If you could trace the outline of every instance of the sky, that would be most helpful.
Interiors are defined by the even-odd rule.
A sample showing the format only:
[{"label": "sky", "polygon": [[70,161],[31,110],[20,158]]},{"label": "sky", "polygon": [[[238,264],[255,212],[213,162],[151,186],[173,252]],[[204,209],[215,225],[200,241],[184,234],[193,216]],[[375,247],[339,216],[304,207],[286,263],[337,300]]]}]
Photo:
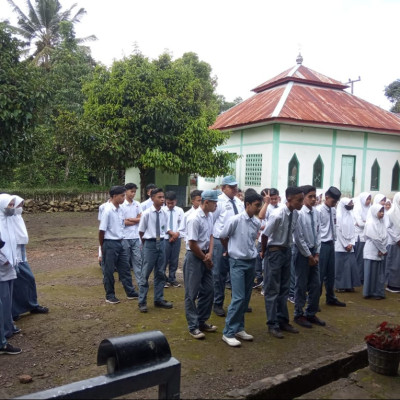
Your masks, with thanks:
[{"label": "sky", "polygon": [[[145,56],[156,58],[166,50],[176,59],[186,52],[194,52],[212,67],[212,75],[218,78],[217,93],[223,95],[229,102],[238,97],[246,99],[253,95],[251,89],[296,65],[296,57],[301,51],[304,66],[344,83],[361,78],[359,82],[354,82],[354,95],[387,110],[392,106],[384,94],[385,86],[400,78],[400,54],[398,42],[398,17],[400,13],[400,0],[206,0],[60,0],[64,10],[76,3],[88,12],[76,26],[77,38],[95,34],[99,40],[89,43],[94,59],[108,66],[114,61],[131,54],[136,45]],[[0,0],[0,19],[7,19],[15,23],[15,15],[6,0]],[[26,10],[26,0],[13,0],[22,10]]]}]

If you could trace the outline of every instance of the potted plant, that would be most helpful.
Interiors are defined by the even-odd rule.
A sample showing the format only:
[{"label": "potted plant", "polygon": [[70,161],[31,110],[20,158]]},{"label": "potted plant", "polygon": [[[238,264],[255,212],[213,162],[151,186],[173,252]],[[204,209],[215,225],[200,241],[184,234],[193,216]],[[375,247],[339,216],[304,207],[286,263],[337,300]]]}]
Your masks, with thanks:
[{"label": "potted plant", "polygon": [[400,359],[400,325],[389,323],[385,321],[378,325],[376,330],[364,338],[367,344],[369,365],[371,370],[378,373],[386,375],[397,375]]}]

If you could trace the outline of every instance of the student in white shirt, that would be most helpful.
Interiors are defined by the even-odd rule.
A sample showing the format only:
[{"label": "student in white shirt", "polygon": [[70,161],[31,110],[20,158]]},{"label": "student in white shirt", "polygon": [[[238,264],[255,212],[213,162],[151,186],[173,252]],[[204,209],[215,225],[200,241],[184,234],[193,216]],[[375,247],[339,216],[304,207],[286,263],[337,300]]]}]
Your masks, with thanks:
[{"label": "student in white shirt", "polygon": [[115,285],[114,272],[116,268],[128,299],[138,299],[138,294],[132,284],[132,278],[128,255],[127,251],[123,243],[124,235],[124,214],[121,206],[125,199],[125,195],[126,189],[122,186],[113,186],[110,190],[110,194],[111,200],[110,205],[105,208],[101,218],[99,229],[99,241],[102,251],[102,259],[103,281],[106,293],[106,302],[112,304],[118,304],[120,301],[115,295],[114,283]]},{"label": "student in white shirt", "polygon": [[213,235],[214,239],[213,258],[214,303],[213,310],[215,314],[221,317],[225,317],[225,311],[223,307],[225,296],[225,287],[227,276],[229,269],[229,261],[226,253],[226,249],[220,241],[220,234],[226,222],[233,216],[243,211],[244,209],[243,203],[236,197],[238,184],[235,177],[231,175],[223,178],[221,186],[223,193],[218,196],[217,210],[213,213],[214,225]]},{"label": "student in white shirt", "polygon": [[229,346],[236,347],[241,345],[240,339],[247,341],[253,341],[253,336],[247,333],[244,328],[244,316],[249,304],[255,275],[255,267],[257,254],[256,241],[259,230],[261,226],[261,221],[254,216],[259,213],[262,205],[262,197],[253,190],[248,189],[245,194],[245,210],[229,219],[225,224],[223,229],[220,234],[220,238],[228,249],[232,290],[232,298],[229,306],[222,338]]},{"label": "student in white shirt", "polygon": [[[175,191],[169,191],[165,193],[165,200],[166,204],[164,208],[168,216],[168,224],[169,232],[165,237],[165,247],[164,272],[166,280],[165,287],[179,287],[181,286],[176,279],[176,272],[178,268],[179,257],[181,245],[181,239],[179,229],[184,217],[184,212],[182,208],[177,206],[177,199]],[[169,272],[167,276],[167,265]]]},{"label": "student in white shirt", "polygon": [[179,228],[180,237],[182,238],[187,242],[186,238],[187,228],[187,222],[188,220],[191,216],[199,207],[201,203],[201,197],[202,191],[197,189],[192,191],[190,195],[192,207],[187,211],[184,214],[184,215],[183,219]]},{"label": "student in white shirt", "polygon": [[148,197],[147,200],[144,201],[140,204],[143,212],[147,209],[151,207],[153,204],[153,202],[151,198],[151,194],[152,190],[156,189],[157,187],[155,184],[151,183],[146,186],[146,193]]},{"label": "student in white shirt", "polygon": [[386,259],[386,269],[387,291],[396,293],[400,293],[400,191],[394,195],[393,203],[390,209],[387,213],[389,224],[387,228],[388,236],[388,244],[387,248],[388,252]]},{"label": "student in white shirt", "polygon": [[337,214],[337,223],[336,225],[337,239],[335,243],[335,287],[337,292],[354,292],[354,287],[362,286],[361,285],[354,249],[355,241],[356,241],[354,219],[352,209],[353,211],[353,203],[352,199],[346,197],[342,197],[338,205]]},{"label": "student in white shirt", "polygon": [[387,230],[383,220],[384,214],[384,206],[378,203],[373,205],[370,209],[370,212],[366,222],[364,233],[365,234],[366,242],[364,249],[364,277],[363,294],[364,298],[385,299],[385,275],[383,263],[383,260],[387,252],[386,248],[387,244]]},{"label": "student in white shirt", "polygon": [[216,332],[217,326],[207,323],[211,313],[213,301],[213,281],[212,272],[213,264],[212,260],[213,238],[212,234],[213,230],[213,221],[212,212],[215,211],[218,199],[216,190],[208,190],[201,193],[201,205],[191,215],[187,224],[187,230],[186,253],[183,268],[185,292],[185,313],[188,325],[190,335],[196,339],[204,339],[205,335],[204,332]]},{"label": "student in white shirt", "polygon": [[139,235],[138,228],[142,211],[140,203],[134,200],[137,189],[137,185],[133,183],[128,183],[125,185],[126,193],[126,197],[124,202],[121,207],[124,213],[124,240],[123,242],[128,254],[130,266],[134,273],[138,286],[141,278],[142,260],[141,242]]},{"label": "student in white shirt", "polygon": [[12,301],[13,283],[16,278],[17,252],[17,248],[13,224],[11,219],[15,213],[15,198],[7,194],[0,194],[0,285],[0,354],[19,354],[22,350],[11,345],[7,342],[7,338],[9,338],[14,334],[22,331],[14,325],[12,317]]},{"label": "student in white shirt", "polygon": [[149,288],[148,280],[151,273],[154,269],[154,307],[169,309],[173,308],[173,304],[164,299],[164,287],[165,283],[164,264],[165,252],[164,254],[165,237],[170,231],[168,227],[168,217],[166,211],[162,208],[165,198],[163,189],[157,188],[151,191],[152,206],[144,211],[141,217],[139,225],[139,233],[143,246],[143,252],[142,275],[139,288],[139,311],[143,313],[148,313],[147,302],[147,296]]},{"label": "student in white shirt", "polygon": [[[299,213],[298,223],[295,228],[294,235],[294,239],[296,248],[294,264],[295,285],[294,290],[294,302],[295,306],[294,315],[294,322],[303,327],[312,328],[312,324],[326,326],[325,322],[317,317],[320,292],[319,256],[321,245],[320,218],[320,214],[315,207],[317,198],[316,195],[316,188],[310,185],[306,185],[301,187],[304,194],[304,204]],[[306,310],[303,309],[307,302]]]},{"label": "student in white shirt", "polygon": [[354,248],[355,255],[357,263],[358,271],[361,283],[363,283],[364,277],[364,264],[363,251],[365,244],[364,229],[369,209],[371,205],[371,194],[368,192],[362,192],[359,196],[354,199],[354,205],[353,214],[355,221],[355,228],[356,242]]}]

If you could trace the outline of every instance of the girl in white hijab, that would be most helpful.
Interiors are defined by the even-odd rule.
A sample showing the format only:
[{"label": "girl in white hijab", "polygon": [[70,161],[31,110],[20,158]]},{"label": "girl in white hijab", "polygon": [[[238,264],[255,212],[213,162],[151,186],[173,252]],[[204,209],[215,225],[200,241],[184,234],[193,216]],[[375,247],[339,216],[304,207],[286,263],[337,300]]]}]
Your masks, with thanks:
[{"label": "girl in white hijab", "polygon": [[14,283],[12,310],[12,314],[14,321],[18,320],[20,315],[27,312],[38,314],[48,313],[49,309],[38,304],[36,284],[34,276],[26,257],[26,251],[25,246],[29,240],[27,230],[22,215],[24,201],[20,196],[15,196],[15,215],[12,219],[14,226],[15,237],[17,246],[18,264],[18,271],[17,278]]},{"label": "girl in white hijab", "polygon": [[385,299],[385,277],[383,261],[387,252],[386,248],[387,244],[387,230],[383,220],[384,212],[384,206],[378,202],[371,207],[369,215],[367,219],[364,232],[366,241],[364,249],[364,279],[363,294],[364,298]]},{"label": "girl in white hijab", "polygon": [[394,196],[392,205],[390,209],[387,213],[387,215],[389,222],[387,229],[388,235],[388,244],[387,248],[388,252],[386,259],[386,270],[385,270],[387,285],[386,290],[390,292],[400,293],[400,191]]},{"label": "girl in white hijab", "polygon": [[355,240],[355,229],[353,213],[353,200],[344,196],[340,201],[337,208],[337,222],[336,229],[337,239],[335,242],[335,287],[337,292],[354,292],[354,287],[361,286],[354,250]]},{"label": "girl in white hijab", "polygon": [[15,198],[7,194],[0,194],[0,235],[1,239],[4,244],[0,251],[0,301],[1,305],[0,326],[0,335],[1,345],[0,354],[7,344],[3,341],[15,334],[21,331],[14,325],[12,317],[12,301],[13,283],[16,278],[17,252],[13,225],[11,221],[15,211]]},{"label": "girl in white hijab", "polygon": [[367,218],[368,212],[370,208],[371,204],[371,194],[368,192],[362,192],[354,201],[354,207],[353,214],[355,222],[355,232],[356,240],[354,248],[355,255],[357,263],[359,277],[362,284],[363,283],[364,277],[364,262],[363,253],[365,242],[364,232],[364,228]]}]

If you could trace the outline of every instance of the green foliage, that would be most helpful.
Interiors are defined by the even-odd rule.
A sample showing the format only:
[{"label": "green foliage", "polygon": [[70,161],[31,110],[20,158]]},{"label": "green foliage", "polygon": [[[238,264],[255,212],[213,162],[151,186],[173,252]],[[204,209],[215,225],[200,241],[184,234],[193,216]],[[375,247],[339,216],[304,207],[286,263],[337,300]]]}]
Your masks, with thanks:
[{"label": "green foliage", "polygon": [[21,162],[27,159],[30,153],[30,145],[32,138],[32,129],[35,121],[34,116],[38,105],[43,101],[45,94],[41,85],[41,71],[35,68],[28,62],[20,61],[21,47],[21,42],[11,36],[11,33],[5,24],[0,23],[0,85],[1,89],[0,94],[0,166],[5,165],[9,165],[17,160]]},{"label": "green foliage", "polygon": [[221,95],[218,95],[219,111],[221,113],[228,110],[236,105],[241,103],[244,100],[240,97],[237,97],[231,102],[226,101],[226,100],[225,96]]},{"label": "green foliage", "polygon": [[157,60],[151,61],[138,52],[131,56],[120,61],[115,61],[110,70],[101,65],[96,68],[92,80],[86,83],[84,90],[87,97],[84,117],[87,123],[85,149],[92,165],[111,166],[118,168],[133,166],[139,168],[142,175],[149,169],[155,168],[172,173],[189,173],[196,172],[206,176],[213,176],[228,172],[228,164],[236,156],[214,149],[227,140],[228,134],[218,131],[211,131],[207,128],[214,122],[218,112],[218,102],[214,91],[215,81],[210,77],[211,67],[206,63],[200,62],[194,53],[188,53],[174,62],[168,54],[162,54]]},{"label": "green foliage", "polygon": [[[77,5],[73,4],[69,9],[63,11],[59,0],[36,0],[33,6],[31,0],[27,0],[28,13],[21,10],[13,0],[8,0],[14,11],[18,16],[18,26],[10,28],[27,40],[27,44],[31,45],[34,41],[35,49],[31,54],[36,65],[42,65],[48,68],[54,50],[60,42],[62,38],[61,31],[62,22],[68,21],[73,24],[79,22],[82,17],[86,12],[84,8],[80,8],[72,17],[72,12]],[[94,35],[88,37],[76,40],[80,43],[89,40],[97,40]]]},{"label": "green foliage", "polygon": [[385,95],[390,101],[393,105],[393,106],[390,111],[396,113],[400,113],[400,79],[398,79],[385,88]]}]

